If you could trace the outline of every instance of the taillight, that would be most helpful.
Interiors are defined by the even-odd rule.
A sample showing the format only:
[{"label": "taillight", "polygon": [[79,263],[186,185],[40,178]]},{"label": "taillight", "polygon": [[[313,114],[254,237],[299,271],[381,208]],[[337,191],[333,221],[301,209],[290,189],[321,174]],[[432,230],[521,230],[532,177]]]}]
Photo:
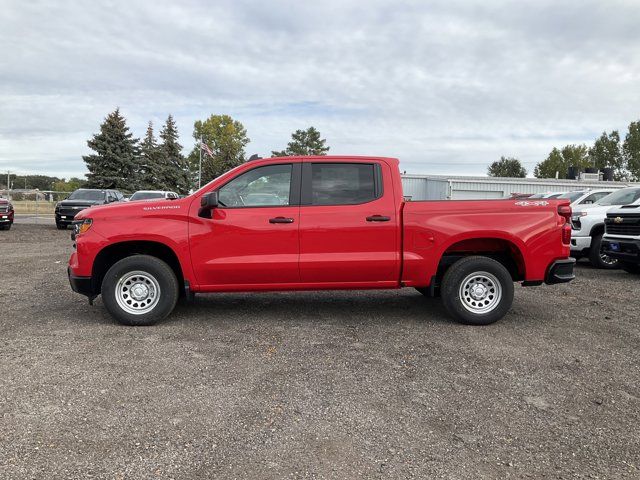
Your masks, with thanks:
[{"label": "taillight", "polygon": [[562,240],[563,244],[568,245],[570,245],[571,238],[571,234],[572,230],[570,225],[569,223],[565,223],[565,224],[562,228]]},{"label": "taillight", "polygon": [[559,205],[557,211],[560,216],[565,218],[565,223],[570,223],[572,211],[570,205]]},{"label": "taillight", "polygon": [[571,237],[571,224],[570,224],[572,212],[570,205],[559,205],[557,210],[560,217],[564,218],[564,223],[562,227],[562,242],[566,245],[570,245]]}]

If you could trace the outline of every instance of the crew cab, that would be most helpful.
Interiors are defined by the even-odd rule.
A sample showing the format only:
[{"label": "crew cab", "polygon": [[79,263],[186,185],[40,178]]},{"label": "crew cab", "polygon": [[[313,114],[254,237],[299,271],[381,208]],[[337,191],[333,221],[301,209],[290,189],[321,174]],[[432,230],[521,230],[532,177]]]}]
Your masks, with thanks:
[{"label": "crew cab", "polygon": [[426,296],[440,296],[448,312],[460,322],[479,325],[493,323],[505,315],[513,302],[514,281],[529,286],[572,281],[575,260],[569,257],[571,211],[568,200],[404,201],[397,158],[322,156],[271,158],[247,162],[217,178],[188,197],[172,201],[132,202],[96,207],[78,213],[72,234],[75,250],[69,259],[68,274],[72,289],[92,299],[101,294],[105,307],[120,322],[131,325],[150,325],[168,316],[181,294],[189,298],[197,293],[216,292],[340,289],[394,289],[411,286]]},{"label": "crew cab", "polygon": [[632,204],[621,206],[609,210],[605,223],[605,233],[603,242],[603,246],[606,253],[620,262],[621,268],[630,273],[640,273],[640,198]]},{"label": "crew cab", "polygon": [[117,190],[107,189],[87,189],[83,188],[76,190],[66,199],[56,204],[55,209],[55,221],[58,229],[66,229],[73,221],[76,215],[82,210],[97,205],[102,205],[110,203],[122,201],[124,198],[123,194]]},{"label": "crew cab", "polygon": [[605,231],[605,219],[608,211],[615,207],[631,203],[640,198],[640,187],[627,187],[613,192],[605,196],[593,204],[577,206],[573,211],[572,222],[571,255],[575,258],[588,257],[592,265],[598,268],[607,269],[619,268],[618,259],[610,255],[603,247],[603,238]]},{"label": "crew cab", "polygon": [[13,224],[14,218],[14,210],[13,206],[9,200],[0,197],[0,230],[9,230]]}]

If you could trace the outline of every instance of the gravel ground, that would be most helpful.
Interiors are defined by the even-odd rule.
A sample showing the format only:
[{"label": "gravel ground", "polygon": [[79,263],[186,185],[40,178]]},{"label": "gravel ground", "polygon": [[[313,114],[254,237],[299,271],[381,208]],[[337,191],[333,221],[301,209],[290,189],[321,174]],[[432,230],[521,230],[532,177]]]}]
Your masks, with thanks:
[{"label": "gravel ground", "polygon": [[48,226],[22,224],[0,234],[3,250],[0,274],[0,478],[454,478],[640,478],[640,312],[639,279],[620,271],[598,271],[581,264],[574,284],[516,289],[515,304],[507,317],[493,326],[476,328],[450,322],[438,300],[426,299],[409,288],[401,291],[240,294],[199,296],[194,304],[181,305],[166,322],[151,328],[127,328],[114,323],[98,298],[94,308],[68,288],[65,265],[71,250],[70,234]]}]

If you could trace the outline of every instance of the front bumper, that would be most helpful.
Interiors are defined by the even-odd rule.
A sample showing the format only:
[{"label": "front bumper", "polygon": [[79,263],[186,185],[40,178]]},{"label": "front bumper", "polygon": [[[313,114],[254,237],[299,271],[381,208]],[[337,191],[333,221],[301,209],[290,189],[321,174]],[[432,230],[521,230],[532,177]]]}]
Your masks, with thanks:
[{"label": "front bumper", "polygon": [[77,210],[72,213],[66,214],[55,213],[55,217],[56,223],[67,223],[69,224],[73,222],[75,217],[80,211],[81,210]]},{"label": "front bumper", "polygon": [[569,258],[565,259],[557,260],[552,263],[547,272],[545,279],[545,284],[551,284],[566,283],[572,281],[575,277],[574,270],[574,266],[577,261],[573,258]]},{"label": "front bumper", "polygon": [[71,287],[74,292],[90,297],[95,297],[96,293],[94,292],[92,278],[90,277],[84,277],[76,276],[72,275],[71,269],[69,267],[67,270],[69,282]]},{"label": "front bumper", "polygon": [[[640,239],[632,239],[626,238],[622,239],[610,238],[602,240],[602,245],[604,253],[611,257],[619,260],[625,262],[637,264],[640,264]],[[619,248],[615,250],[611,250],[611,243],[617,244]]]},{"label": "front bumper", "polygon": [[572,252],[582,252],[589,249],[591,245],[592,240],[590,236],[571,236],[571,246],[570,248]]}]

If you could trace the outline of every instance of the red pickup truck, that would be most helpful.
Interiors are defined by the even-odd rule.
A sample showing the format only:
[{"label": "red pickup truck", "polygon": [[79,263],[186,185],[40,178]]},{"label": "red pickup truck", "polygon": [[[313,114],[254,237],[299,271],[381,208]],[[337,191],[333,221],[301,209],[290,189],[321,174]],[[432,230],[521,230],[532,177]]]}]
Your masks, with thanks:
[{"label": "red pickup truck", "polygon": [[79,212],[74,223],[74,250],[69,262],[69,280],[74,291],[88,296],[91,301],[100,293],[107,310],[120,322],[130,325],[150,325],[170,315],[179,297],[208,292],[340,289],[393,289],[412,286],[424,295],[441,296],[447,311],[460,322],[481,325],[492,323],[504,316],[512,305],[515,281],[527,286],[572,281],[574,260],[570,258],[571,212],[568,200],[404,201],[397,159],[392,158],[326,156],[274,158],[250,161],[222,175],[184,199],[96,206]]}]

